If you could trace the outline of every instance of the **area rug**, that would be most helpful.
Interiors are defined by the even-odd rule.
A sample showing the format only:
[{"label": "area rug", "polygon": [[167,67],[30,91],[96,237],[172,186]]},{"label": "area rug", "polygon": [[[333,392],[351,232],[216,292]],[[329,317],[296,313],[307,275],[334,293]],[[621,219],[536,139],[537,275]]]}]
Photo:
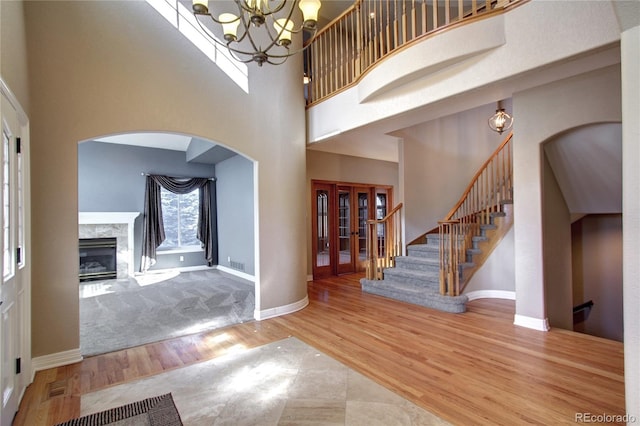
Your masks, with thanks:
[{"label": "area rug", "polygon": [[56,426],[182,426],[182,421],[173,401],[171,394],[169,393],[128,404],[85,416],[62,423]]},{"label": "area rug", "polygon": [[[185,426],[229,425],[234,426],[338,425],[357,426],[390,426],[449,425],[445,421],[300,340],[292,337],[249,350],[236,345],[224,356],[136,381],[82,395],[81,400],[82,413],[100,410],[119,405],[128,399],[139,398],[163,392],[171,392]],[[226,337],[222,331],[211,339],[221,340]]]},{"label": "area rug", "polygon": [[[82,356],[90,356],[172,338],[216,329],[253,320],[255,305],[254,283],[216,270],[181,272],[162,280],[152,280],[159,276],[152,273],[135,280],[113,280],[100,287],[102,293],[96,296],[80,298],[80,348]],[[82,291],[94,283],[80,284]]]}]

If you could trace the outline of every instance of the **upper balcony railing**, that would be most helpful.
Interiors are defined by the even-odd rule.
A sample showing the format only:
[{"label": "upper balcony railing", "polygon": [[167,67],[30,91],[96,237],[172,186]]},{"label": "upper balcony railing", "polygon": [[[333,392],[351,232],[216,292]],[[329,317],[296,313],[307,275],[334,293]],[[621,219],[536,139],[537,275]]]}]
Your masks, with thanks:
[{"label": "upper balcony railing", "polygon": [[307,105],[311,105],[327,98],[353,85],[375,64],[395,52],[446,28],[464,24],[502,11],[513,4],[526,1],[520,0],[357,0],[354,5],[320,31],[305,52],[305,72],[311,80],[307,87]]}]

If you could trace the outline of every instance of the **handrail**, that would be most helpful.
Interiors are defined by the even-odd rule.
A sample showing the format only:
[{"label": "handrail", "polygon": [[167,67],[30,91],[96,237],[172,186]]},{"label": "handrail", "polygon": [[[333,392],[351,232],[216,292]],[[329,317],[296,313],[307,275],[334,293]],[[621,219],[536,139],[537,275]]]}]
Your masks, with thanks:
[{"label": "handrail", "polygon": [[479,236],[484,226],[492,224],[493,217],[497,214],[502,214],[503,204],[511,200],[513,191],[512,154],[511,145],[513,137],[511,132],[480,168],[456,205],[439,224],[440,248],[440,292],[444,295],[456,296],[460,294],[466,283],[462,273],[463,265],[467,260],[467,250],[473,246],[474,237]]},{"label": "handrail", "polygon": [[472,189],[475,183],[480,176],[490,163],[499,153],[504,148],[506,144],[510,142],[513,136],[513,132],[510,132],[507,136],[480,168],[478,170],[471,180],[469,184],[463,193],[457,204],[452,208],[446,216],[444,220],[450,220],[463,203],[466,198]]},{"label": "handrail", "polygon": [[579,305],[573,307],[573,314],[579,313],[579,312],[590,309],[592,308],[594,304],[593,300],[589,300],[589,301],[583,303]]},{"label": "handrail", "polygon": [[311,80],[307,88],[307,106],[321,101],[355,84],[374,66],[391,54],[444,30],[503,12],[515,4],[523,3],[528,0],[472,0],[468,2],[460,0],[433,0],[429,3],[415,0],[358,0],[352,6],[323,28],[308,42],[309,48],[305,50],[305,73]]},{"label": "handrail", "polygon": [[383,219],[377,219],[367,220],[366,267],[366,278],[372,280],[382,280],[384,268],[394,267],[395,257],[402,253],[402,238],[401,211],[403,204],[401,203],[394,207]]}]

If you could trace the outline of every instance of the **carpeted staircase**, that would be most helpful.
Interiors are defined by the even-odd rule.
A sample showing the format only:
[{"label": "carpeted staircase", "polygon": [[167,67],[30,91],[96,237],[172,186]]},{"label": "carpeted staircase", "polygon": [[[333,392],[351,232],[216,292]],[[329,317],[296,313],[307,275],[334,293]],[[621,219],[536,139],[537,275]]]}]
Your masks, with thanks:
[{"label": "carpeted staircase", "polygon": [[[512,225],[513,172],[511,141],[514,134],[509,134],[477,172],[458,202],[439,224],[438,230],[421,237],[408,246],[406,256],[397,256],[402,250],[402,236],[395,235],[402,227],[401,203],[382,219],[368,221],[367,240],[367,261],[366,278],[360,280],[362,291],[452,313],[465,313],[468,297],[461,293],[471,277],[485,261]],[[392,231],[387,235],[378,233],[380,228]],[[443,250],[443,265],[439,264],[441,245]],[[440,291],[440,278],[442,274],[442,295]],[[449,240],[450,236],[459,240]],[[425,243],[415,245],[416,241]]]},{"label": "carpeted staircase", "polygon": [[[384,279],[380,280],[361,279],[361,286],[363,291],[418,305],[453,313],[461,313],[465,312],[468,299],[466,295],[452,296],[441,295],[439,291],[439,264],[440,234],[435,233],[426,235],[426,244],[417,244],[409,245],[407,249],[407,256],[399,256],[395,258],[395,267],[384,269]],[[467,282],[470,277],[486,258],[490,251],[491,242],[495,245],[501,236],[496,234],[496,230],[500,229],[502,236],[511,225],[511,209],[512,199],[500,201],[502,211],[497,211],[490,214],[488,224],[480,225],[480,234],[472,237],[472,246],[466,250],[466,262],[460,265],[461,282]],[[481,248],[481,243],[489,243]]]},{"label": "carpeted staircase", "polygon": [[427,234],[427,244],[416,244],[408,246],[407,256],[399,256],[395,258],[395,267],[384,269],[384,280],[375,280],[361,279],[361,285],[363,291],[447,312],[458,313],[466,312],[467,295],[454,296],[442,296],[439,291],[439,234]]}]

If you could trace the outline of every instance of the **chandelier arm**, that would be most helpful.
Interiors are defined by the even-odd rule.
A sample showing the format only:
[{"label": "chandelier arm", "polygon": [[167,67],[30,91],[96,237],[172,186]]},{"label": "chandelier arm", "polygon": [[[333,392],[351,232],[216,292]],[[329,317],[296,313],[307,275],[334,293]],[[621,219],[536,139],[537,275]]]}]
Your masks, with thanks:
[{"label": "chandelier arm", "polygon": [[244,60],[238,57],[237,55],[253,56],[254,52],[248,52],[233,48],[229,46],[230,42],[225,43],[218,39],[206,26],[202,24],[199,19],[196,19],[200,27],[208,37],[212,40],[217,44],[223,47],[229,51],[236,60],[243,63],[248,63],[254,60],[252,59]]},{"label": "chandelier arm", "polygon": [[[306,43],[304,46],[298,49],[294,50],[293,51],[287,48],[287,54],[280,54],[282,55],[276,54],[269,54],[270,57],[279,58],[287,58],[291,56],[295,55],[304,51],[310,46],[310,43]],[[268,49],[264,51],[266,52]]]},{"label": "chandelier arm", "polygon": [[[247,2],[247,0],[235,0],[235,1],[240,9],[250,13],[254,13],[257,9],[265,16],[271,15],[278,12],[283,9],[283,8],[289,0],[282,0],[275,9],[272,10],[269,6],[269,1],[265,2],[266,4],[266,10],[263,11],[262,9],[258,8],[251,8]],[[292,9],[297,4],[297,0],[292,0],[294,4],[293,3]]]},{"label": "chandelier arm", "polygon": [[[239,12],[237,18],[232,20],[226,19],[216,19],[205,7],[204,11],[193,9],[200,28],[215,44],[226,47],[233,59],[243,63],[256,62],[260,65],[265,62],[275,65],[283,64],[287,58],[303,51],[308,48],[312,41],[316,39],[318,33],[316,26],[305,26],[303,21],[299,28],[295,29],[288,26],[292,22],[292,17],[299,0],[281,0],[274,9],[270,9],[268,0],[252,0],[256,5],[252,10],[249,6],[249,0],[234,0]],[[239,38],[236,34],[233,38],[225,36],[224,41],[219,39],[198,17],[205,14],[216,24],[228,24],[239,20],[242,25],[242,33]],[[302,47],[293,51],[289,49],[291,41],[291,34],[296,34],[304,30],[312,35]],[[260,26],[265,23],[265,30],[270,41],[266,48],[262,48],[254,39],[255,33],[252,37],[251,30]],[[286,25],[282,24],[272,15],[268,23],[264,21],[265,16],[271,15],[283,9],[286,4],[292,4],[284,21]],[[254,51],[248,51],[233,47],[246,40]],[[284,48],[283,53],[269,53],[274,47]],[[258,15],[262,17],[261,21],[257,22],[253,19],[253,15]],[[244,56],[248,59],[240,59]],[[271,30],[269,25],[273,26]]]}]

